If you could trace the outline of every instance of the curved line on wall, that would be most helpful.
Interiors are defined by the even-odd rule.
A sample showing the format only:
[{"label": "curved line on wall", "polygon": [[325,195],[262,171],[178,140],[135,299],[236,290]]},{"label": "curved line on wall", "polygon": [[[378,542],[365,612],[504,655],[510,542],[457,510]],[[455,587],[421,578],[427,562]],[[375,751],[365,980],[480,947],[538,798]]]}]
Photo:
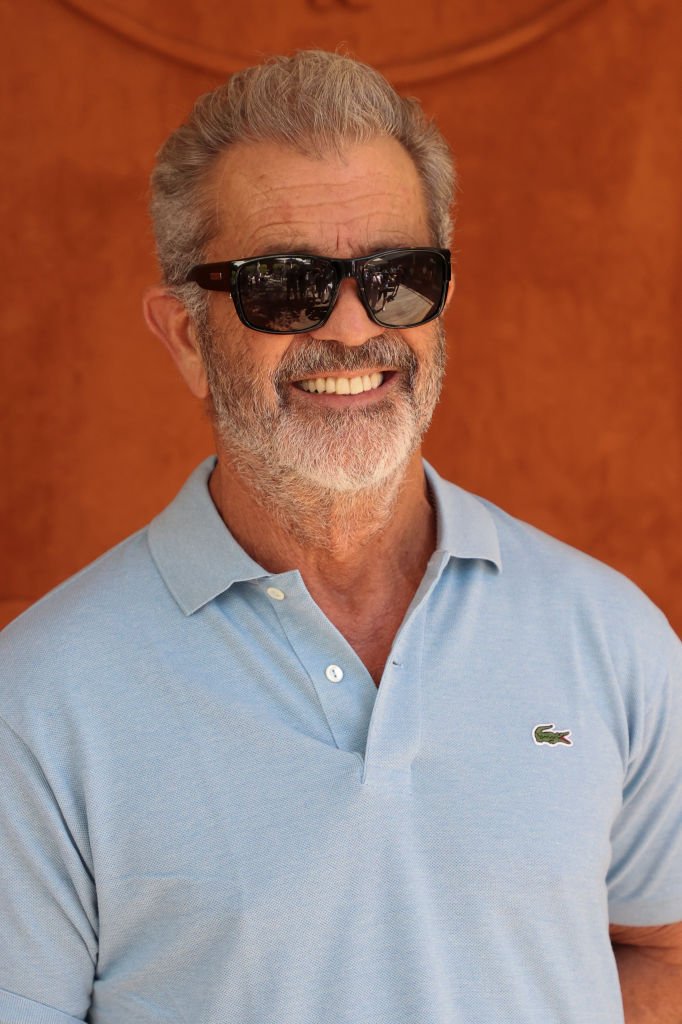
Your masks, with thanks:
[{"label": "curved line on wall", "polygon": [[[504,32],[450,51],[375,65],[393,82],[406,84],[446,76],[503,58],[542,39],[577,17],[605,3],[605,0],[560,0],[552,6],[527,21]],[[199,70],[228,75],[248,66],[252,61],[247,58],[229,55],[195,43],[164,34],[139,22],[127,14],[117,10],[104,0],[59,0],[62,4],[141,47]]]}]

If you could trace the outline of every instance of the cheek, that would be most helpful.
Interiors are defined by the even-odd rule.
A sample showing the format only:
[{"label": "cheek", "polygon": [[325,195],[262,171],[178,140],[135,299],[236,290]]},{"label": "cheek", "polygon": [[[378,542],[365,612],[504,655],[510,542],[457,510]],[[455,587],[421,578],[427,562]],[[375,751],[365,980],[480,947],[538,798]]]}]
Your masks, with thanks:
[{"label": "cheek", "polygon": [[223,308],[213,319],[213,335],[219,345],[223,356],[222,361],[227,370],[239,378],[269,380],[276,371],[292,339],[288,336],[273,336],[250,330],[243,325],[237,316],[231,301],[228,309]]},{"label": "cheek", "polygon": [[419,327],[403,333],[402,339],[412,350],[420,367],[429,366],[437,360],[441,344],[438,328],[432,324],[428,324],[423,327]]}]

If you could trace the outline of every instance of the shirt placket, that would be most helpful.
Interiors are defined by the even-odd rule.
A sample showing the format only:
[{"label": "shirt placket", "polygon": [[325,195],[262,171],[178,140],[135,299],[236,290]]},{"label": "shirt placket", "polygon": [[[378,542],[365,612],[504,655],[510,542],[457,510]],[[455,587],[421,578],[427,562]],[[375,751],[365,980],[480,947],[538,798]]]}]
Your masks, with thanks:
[{"label": "shirt placket", "polygon": [[376,688],[364,665],[351,647],[311,598],[298,570],[266,578],[260,582],[264,598],[270,602],[290,645],[302,668],[307,674],[316,694],[335,745],[341,750],[356,753],[361,760],[364,755],[368,729],[376,696]]},{"label": "shirt placket", "polygon": [[361,783],[368,786],[395,785],[410,786],[412,762],[419,748],[421,729],[420,689],[426,601],[448,558],[440,552],[433,557],[397,636],[378,689],[360,658],[311,598],[298,571],[268,577],[260,582],[265,599],[270,602],[293,650],[313,685],[336,746],[341,750],[355,753],[362,765]]},{"label": "shirt placket", "polygon": [[421,738],[422,661],[428,597],[437,583],[448,560],[447,553],[438,551],[432,556],[424,576],[397,634],[383,673],[369,727],[363,767],[362,784],[370,786],[410,786],[412,777],[412,764],[420,748]]}]

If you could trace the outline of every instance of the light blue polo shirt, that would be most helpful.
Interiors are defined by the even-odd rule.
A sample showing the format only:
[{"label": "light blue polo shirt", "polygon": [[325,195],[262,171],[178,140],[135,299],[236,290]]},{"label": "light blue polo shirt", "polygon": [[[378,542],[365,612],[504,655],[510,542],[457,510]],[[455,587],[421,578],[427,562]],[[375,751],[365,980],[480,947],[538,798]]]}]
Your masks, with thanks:
[{"label": "light blue polo shirt", "polygon": [[623,1012],[607,923],[658,924],[682,919],[682,687],[679,644],[661,612],[623,576],[426,471],[437,507],[439,543],[397,637],[378,690],[355,653],[310,598],[298,571],[269,575],[234,542],[212,503],[206,484],[215,460],[208,459],[159,518],[48,595],[6,630],[2,641],[0,805],[0,1024],[273,1024],[618,1024]]}]

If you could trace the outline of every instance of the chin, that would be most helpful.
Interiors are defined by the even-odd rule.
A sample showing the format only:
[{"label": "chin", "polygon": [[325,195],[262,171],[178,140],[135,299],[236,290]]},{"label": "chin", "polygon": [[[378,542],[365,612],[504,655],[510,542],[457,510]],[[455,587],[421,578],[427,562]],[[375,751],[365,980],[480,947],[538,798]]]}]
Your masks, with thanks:
[{"label": "chin", "polygon": [[402,475],[416,446],[412,443],[401,450],[383,454],[378,459],[376,453],[368,454],[362,460],[355,455],[350,459],[346,457],[348,453],[341,453],[338,458],[296,460],[284,467],[287,474],[297,479],[301,484],[338,495],[345,495],[349,496],[379,489],[392,483]]}]

